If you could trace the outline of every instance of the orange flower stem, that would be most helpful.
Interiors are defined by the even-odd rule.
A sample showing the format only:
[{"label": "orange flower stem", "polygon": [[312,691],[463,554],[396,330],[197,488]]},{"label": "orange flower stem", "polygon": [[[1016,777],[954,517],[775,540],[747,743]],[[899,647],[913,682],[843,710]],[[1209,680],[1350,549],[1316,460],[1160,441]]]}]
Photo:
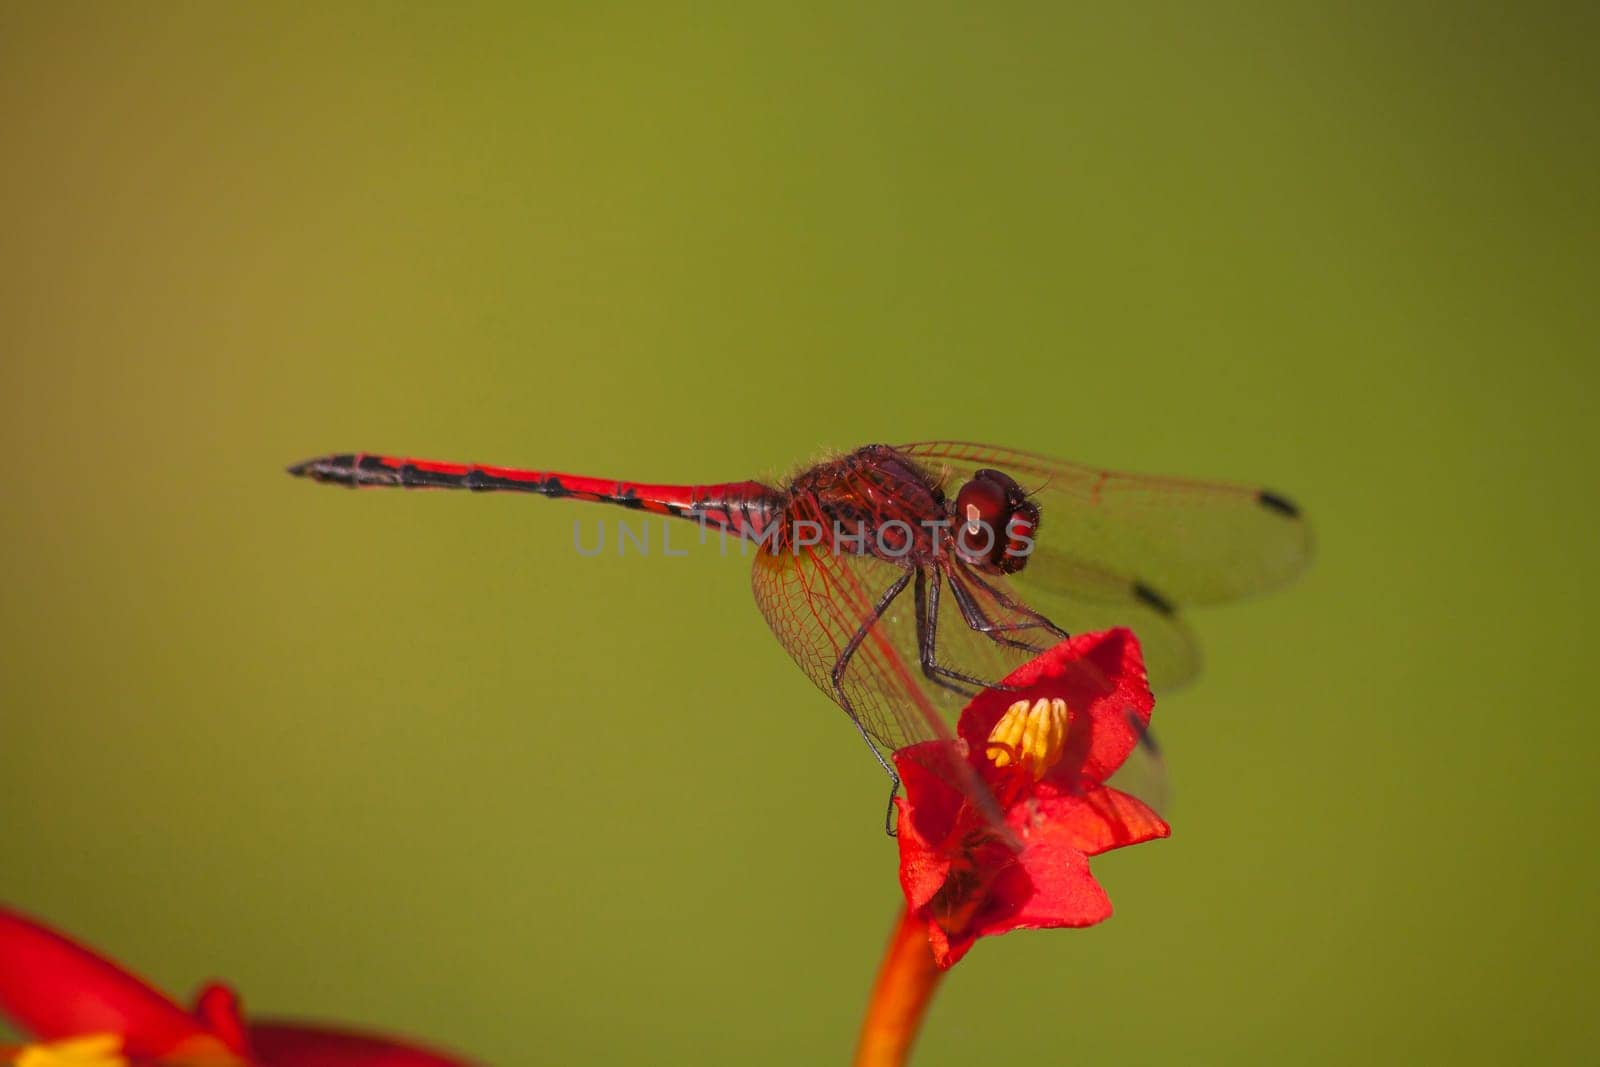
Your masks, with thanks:
[{"label": "orange flower stem", "polygon": [[887,948],[872,991],[854,1059],[854,1067],[901,1067],[906,1063],[928,1006],[944,972],[936,966],[929,943],[926,924],[903,909]]}]

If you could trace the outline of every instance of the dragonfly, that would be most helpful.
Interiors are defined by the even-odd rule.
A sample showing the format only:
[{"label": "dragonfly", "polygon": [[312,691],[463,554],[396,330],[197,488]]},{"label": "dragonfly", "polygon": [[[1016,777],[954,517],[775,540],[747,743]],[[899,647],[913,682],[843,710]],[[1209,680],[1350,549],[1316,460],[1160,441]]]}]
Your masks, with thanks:
[{"label": "dragonfly", "polygon": [[889,756],[919,742],[951,740],[954,717],[975,692],[1000,685],[1011,670],[1075,632],[1125,625],[1141,640],[1152,688],[1172,689],[1192,680],[1202,667],[1199,646],[1180,609],[1235,600],[1282,586],[1304,569],[1312,552],[1312,536],[1299,508],[1281,492],[1245,485],[1113,472],[1012,449],[951,440],[897,445],[869,445],[814,463],[776,485],[754,480],[699,485],[646,483],[536,470],[433,461],[372,453],[332,454],[290,466],[289,474],[341,486],[514,492],[598,502],[685,520],[756,544],[751,580],[756,604],[782,647],[816,685],[844,710],[897,791],[899,783]]}]

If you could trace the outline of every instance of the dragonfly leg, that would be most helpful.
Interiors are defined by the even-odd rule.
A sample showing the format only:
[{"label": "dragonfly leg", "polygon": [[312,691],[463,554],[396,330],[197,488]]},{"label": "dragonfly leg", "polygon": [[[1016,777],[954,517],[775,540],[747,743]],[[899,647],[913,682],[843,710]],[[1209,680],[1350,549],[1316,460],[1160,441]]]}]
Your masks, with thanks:
[{"label": "dragonfly leg", "polygon": [[920,664],[924,674],[931,680],[966,697],[974,695],[966,686],[981,690],[996,683],[940,665],[936,659],[937,629],[940,599],[941,577],[938,571],[934,573],[932,584],[928,586],[926,573],[919,570],[914,588]]},{"label": "dragonfly leg", "polygon": [[857,714],[843,688],[842,681],[851,661],[873,627],[910,582],[913,572],[909,570],[885,590],[841,652],[832,669],[831,682],[835,700],[848,714],[873,756],[891,780],[891,792],[885,818],[885,832],[891,837],[897,835],[893,826],[894,802],[901,783],[898,774],[881,752]]},{"label": "dragonfly leg", "polygon": [[998,629],[1014,629],[1018,630],[1039,627],[1047,630],[1060,639],[1067,639],[1072,635],[1057,626],[1052,620],[1027,606],[986,581],[979,575],[968,570],[965,576],[971,579],[998,602],[1002,606],[1030,618],[1032,622],[1003,626]]},{"label": "dragonfly leg", "polygon": [[[986,636],[998,644],[1034,653],[1042,651],[1039,645],[1008,636],[1009,632],[1038,628],[1041,624],[1037,622],[1007,623],[996,623],[989,618],[970,590],[963,586],[957,576],[952,574],[950,578],[950,586],[964,620],[969,628]],[[1055,631],[1054,625],[1050,623],[1050,630]]]},{"label": "dragonfly leg", "polygon": [[896,812],[895,803],[901,784],[898,775],[891,772],[891,787],[886,807],[884,819],[884,831],[887,836],[894,838],[898,836],[895,820]]},{"label": "dragonfly leg", "polygon": [[[937,663],[935,657],[940,581],[936,573],[930,592],[926,572],[918,568],[914,588],[915,617],[919,648],[919,661],[924,675],[931,681],[964,697],[970,697],[974,694],[968,686],[983,688],[988,684],[982,680],[944,667]],[[956,682],[968,683],[959,686]]]}]

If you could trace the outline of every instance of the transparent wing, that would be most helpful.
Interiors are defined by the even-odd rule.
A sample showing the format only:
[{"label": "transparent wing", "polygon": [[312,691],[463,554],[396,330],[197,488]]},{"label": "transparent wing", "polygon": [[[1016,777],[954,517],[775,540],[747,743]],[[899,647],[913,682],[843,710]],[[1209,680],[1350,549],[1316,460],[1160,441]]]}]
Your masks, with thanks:
[{"label": "transparent wing", "polygon": [[1111,787],[1134,796],[1163,817],[1170,817],[1172,795],[1165,762],[1155,735],[1148,726],[1139,722],[1136,716],[1130,715],[1130,722],[1139,737],[1139,742],[1122,765],[1105,783]]},{"label": "transparent wing", "polygon": [[[1294,504],[1280,494],[1254,487],[1103,471],[1026,452],[962,442],[924,442],[896,447],[942,478],[951,492],[980,468],[998,469],[1014,477],[1041,507],[1037,554],[1016,578],[1027,585],[1056,588],[1067,596],[1113,604],[1131,597],[1177,606],[1218,603],[1262,592],[1286,583],[1304,569],[1312,553],[1312,534]],[[1108,578],[1137,584],[1139,590],[1118,593],[1106,584]]]},{"label": "transparent wing", "polygon": [[[1203,658],[1198,641],[1174,605],[1152,596],[1151,592],[1130,575],[1110,573],[1085,563],[1058,561],[1050,550],[1040,547],[1023,571],[1004,579],[1017,596],[1071,634],[1125,626],[1139,637],[1152,689],[1169,691],[1192,681],[1201,670]],[[991,584],[1002,580],[990,578]]]},{"label": "transparent wing", "polygon": [[[752,587],[757,604],[779,642],[817,687],[837,703],[832,674],[853,637],[887,591],[908,574],[900,568],[865,557],[845,556],[806,547],[798,552],[758,553],[752,571]],[[912,592],[908,588],[872,627],[850,660],[839,682],[848,711],[885,754],[917,742],[949,738],[949,706],[938,693],[927,694],[921,685],[914,631]]]},{"label": "transparent wing", "polygon": [[942,480],[950,494],[982,467],[1001,470],[1019,481],[1041,509],[1034,549],[1023,569],[1005,579],[987,578],[1071,633],[1126,625],[1141,638],[1153,688],[1170,690],[1192,680],[1203,664],[1197,641],[1179,613],[1181,605],[1217,603],[1271,589],[1298,574],[1309,560],[1312,544],[1309,529],[1292,503],[1278,493],[1244,486],[1107,472],[1014,450],[957,442],[926,442],[899,447]]},{"label": "transparent wing", "polygon": [[[900,749],[923,742],[941,742],[944,758],[923,757],[924,766],[970,798],[1002,839],[1018,847],[995,800],[965,760],[956,756],[953,725],[968,693],[935,684],[922,672],[918,656],[915,591],[916,573],[867,557],[844,555],[804,547],[798,552],[758,553],[752,571],[752,587],[758,605],[780,643],[811,680],[847,712],[885,759]],[[905,586],[868,628],[845,666],[836,691],[833,676],[842,656],[877,609],[900,582]]]}]

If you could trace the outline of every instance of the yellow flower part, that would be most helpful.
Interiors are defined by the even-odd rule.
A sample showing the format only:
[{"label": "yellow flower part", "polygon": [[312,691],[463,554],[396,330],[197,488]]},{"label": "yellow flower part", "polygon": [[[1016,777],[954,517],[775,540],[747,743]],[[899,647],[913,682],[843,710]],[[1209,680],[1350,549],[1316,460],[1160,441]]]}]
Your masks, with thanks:
[{"label": "yellow flower part", "polygon": [[1069,731],[1071,715],[1065,699],[1041,699],[1034,701],[1018,700],[1009,707],[988,735],[985,755],[997,767],[1003,768],[1018,762],[1025,767],[1037,782],[1060,760]]},{"label": "yellow flower part", "polygon": [[122,1055],[123,1039],[117,1034],[97,1034],[26,1046],[19,1050],[12,1062],[17,1067],[128,1067],[128,1060]]}]

